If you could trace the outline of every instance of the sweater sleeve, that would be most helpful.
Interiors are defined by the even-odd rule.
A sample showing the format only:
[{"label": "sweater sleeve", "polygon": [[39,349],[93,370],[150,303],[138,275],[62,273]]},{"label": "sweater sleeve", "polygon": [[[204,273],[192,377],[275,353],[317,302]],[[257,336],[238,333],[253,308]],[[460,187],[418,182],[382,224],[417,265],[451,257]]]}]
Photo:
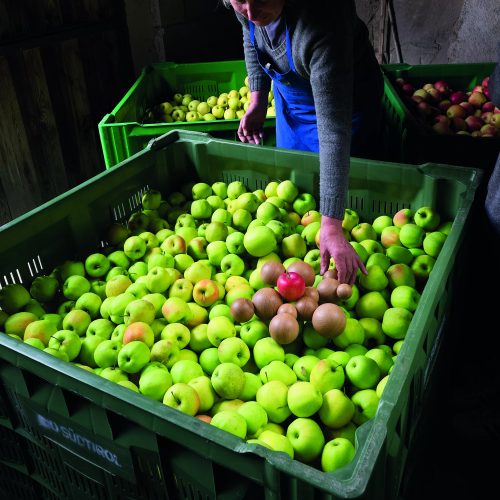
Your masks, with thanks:
[{"label": "sweater sleeve", "polygon": [[235,14],[242,26],[243,38],[243,45],[245,61],[249,83],[250,91],[269,91],[271,87],[271,82],[269,77],[263,70],[258,61],[255,49],[250,40],[249,27],[249,23],[247,19],[236,11]]},{"label": "sweater sleeve", "polygon": [[500,107],[500,42],[498,42],[497,47],[497,62],[494,67],[493,72],[490,76],[488,88],[489,90],[491,100],[495,106]]}]

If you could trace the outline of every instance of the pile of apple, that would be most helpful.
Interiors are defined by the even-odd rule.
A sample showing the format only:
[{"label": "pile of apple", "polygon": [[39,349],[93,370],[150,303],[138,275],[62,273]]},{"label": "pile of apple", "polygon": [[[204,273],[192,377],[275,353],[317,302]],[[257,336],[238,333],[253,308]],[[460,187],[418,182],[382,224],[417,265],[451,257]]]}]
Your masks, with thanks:
[{"label": "pile of apple", "polygon": [[[239,89],[235,89],[216,95],[210,96],[205,100],[190,94],[175,93],[170,100],[159,103],[146,111],[144,122],[149,123],[164,122],[168,123],[179,122],[211,121],[220,120],[230,120],[241,119],[250,105],[251,97],[247,76],[245,78],[244,85]],[[267,117],[276,117],[273,92],[272,87],[268,95],[268,100]]]},{"label": "pile of apple", "polygon": [[483,79],[480,85],[476,85],[469,91],[458,89],[452,89],[445,80],[439,80],[432,83],[426,83],[417,88],[402,77],[395,79],[405,102],[413,113],[423,124],[434,132],[441,135],[468,135],[474,137],[500,137],[500,109],[494,105],[489,96],[488,88],[489,76]]},{"label": "pile of apple", "polygon": [[10,284],[0,289],[0,332],[129,389],[257,445],[286,453],[292,458],[327,472],[343,467],[355,456],[355,429],[373,417],[417,307],[422,292],[451,227],[432,207],[404,208],[391,215],[382,215],[369,222],[361,221],[357,212],[346,208],[343,223],[344,233],[368,269],[352,286],[338,282],[333,260],[327,273],[320,275],[319,231],[321,217],[312,194],[300,191],[291,180],[271,181],[263,190],[249,191],[242,182],[192,182],[165,196],[151,188],[142,196],[142,205],[124,224],[112,223],[103,237],[109,246],[89,255],[63,262],[49,274],[36,277],[30,285]]}]

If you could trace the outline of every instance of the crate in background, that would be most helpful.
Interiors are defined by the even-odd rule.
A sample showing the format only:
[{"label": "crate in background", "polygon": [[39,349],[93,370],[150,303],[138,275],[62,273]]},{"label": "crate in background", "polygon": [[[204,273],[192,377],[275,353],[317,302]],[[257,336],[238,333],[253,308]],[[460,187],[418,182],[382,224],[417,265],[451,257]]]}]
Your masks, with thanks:
[{"label": "crate in background", "polygon": [[[367,220],[408,207],[434,206],[445,220],[453,220],[452,228],[428,281],[374,418],[356,429],[357,449],[353,462],[329,475],[277,452],[249,444],[236,437],[7,336],[0,337],[0,385],[8,408],[2,421],[30,441],[29,453],[38,453],[46,463],[47,488],[59,492],[61,478],[50,471],[65,470],[80,487],[73,498],[91,494],[105,498],[124,492],[157,498],[288,498],[292,499],[341,498],[396,499],[404,480],[407,455],[416,439],[416,427],[425,409],[426,394],[433,381],[434,365],[446,327],[446,320],[454,288],[454,273],[460,265],[462,243],[467,234],[471,206],[481,175],[480,169],[431,164],[418,166],[351,158],[348,204]],[[179,189],[185,182],[202,180],[206,182],[241,180],[252,190],[262,188],[273,179],[292,179],[301,190],[319,195],[319,155],[311,153],[245,145],[179,129],[151,141],[146,149],[60,196],[0,228],[0,277],[2,283],[21,282],[28,285],[37,274],[42,274],[67,259],[80,258],[103,246],[102,236],[111,222],[124,219],[139,205],[142,193],[149,188],[159,188],[164,194]]]},{"label": "crate in background", "polygon": [[[191,131],[208,132],[216,138],[238,140],[237,133],[240,119],[226,120],[164,123],[145,123],[144,119],[147,109],[164,101],[171,100],[175,93],[191,94],[199,100],[205,100],[212,95],[218,96],[233,89],[238,90],[243,86],[247,74],[244,60],[178,64],[174,62],[157,63],[145,67],[134,84],[114,109],[99,122],[98,126],[105,163],[108,168],[128,158],[143,149],[151,139],[174,129],[185,129]],[[266,118],[264,125],[264,145],[274,146],[276,142],[274,118]]]},{"label": "crate in background", "polygon": [[493,72],[494,63],[476,63],[472,64],[439,64],[421,65],[395,64],[381,65],[384,76],[384,93],[383,104],[384,112],[383,135],[384,159],[414,164],[429,162],[451,164],[483,169],[487,172],[492,170],[500,151],[500,138],[490,137],[474,137],[463,135],[455,135],[447,136],[439,135],[425,129],[405,103],[399,91],[396,79],[402,77],[416,88],[443,79],[455,90],[470,90]]}]

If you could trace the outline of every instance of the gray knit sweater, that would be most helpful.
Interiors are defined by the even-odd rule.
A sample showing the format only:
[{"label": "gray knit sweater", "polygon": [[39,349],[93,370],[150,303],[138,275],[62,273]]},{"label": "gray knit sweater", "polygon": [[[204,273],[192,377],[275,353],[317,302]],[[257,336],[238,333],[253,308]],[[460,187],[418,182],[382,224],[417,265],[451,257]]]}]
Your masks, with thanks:
[{"label": "gray knit sweater", "polygon": [[[286,0],[281,20],[286,20],[291,39],[293,59],[296,69],[300,76],[310,80],[315,104],[320,148],[320,210],[322,214],[341,219],[343,218],[348,185],[352,112],[363,108],[370,98],[370,86],[382,76],[369,39],[367,28],[357,15],[354,0]],[[270,81],[258,63],[255,51],[249,39],[248,22],[245,17],[236,14],[243,27],[244,53],[251,91],[269,91]],[[289,70],[286,53],[286,40],[273,49],[264,27],[255,27],[255,37],[258,47],[266,52],[280,73]]]}]

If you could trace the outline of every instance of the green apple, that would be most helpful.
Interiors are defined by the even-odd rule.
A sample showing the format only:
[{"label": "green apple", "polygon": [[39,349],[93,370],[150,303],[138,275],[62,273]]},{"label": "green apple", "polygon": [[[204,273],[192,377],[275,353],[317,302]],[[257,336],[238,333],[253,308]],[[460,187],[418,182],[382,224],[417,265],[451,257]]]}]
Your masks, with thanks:
[{"label": "green apple", "polygon": [[216,222],[224,224],[229,227],[232,223],[232,215],[227,209],[223,208],[216,208],[212,214],[211,218],[211,222]]},{"label": "green apple", "polygon": [[321,467],[324,472],[332,472],[343,467],[352,461],[355,455],[355,447],[348,439],[339,437],[327,442],[324,446],[321,455]]},{"label": "green apple", "polygon": [[331,358],[327,358],[318,361],[310,368],[309,381],[322,395],[333,389],[340,389],[343,387],[345,380],[345,375],[343,365]]},{"label": "green apple", "polygon": [[310,463],[315,461],[321,454],[324,446],[325,440],[322,430],[316,421],[310,418],[296,418],[287,426],[286,435],[292,445],[294,452],[294,458],[304,463]]},{"label": "green apple", "polygon": [[381,398],[384,390],[389,378],[389,375],[387,375],[381,379],[377,385],[375,390],[377,395],[379,399]]},{"label": "green apple", "polygon": [[274,360],[262,367],[259,374],[261,379],[264,384],[272,380],[279,380],[283,382],[289,387],[297,381],[297,377],[295,373],[291,367],[287,365],[284,361]]},{"label": "green apple", "polygon": [[86,292],[77,299],[75,303],[75,308],[86,311],[90,316],[94,320],[100,313],[100,308],[102,304],[102,300],[98,294],[91,292]]},{"label": "green apple", "polygon": [[208,324],[203,323],[196,326],[190,330],[189,348],[195,352],[199,354],[204,350],[213,347],[208,338]]},{"label": "green apple", "polygon": [[249,348],[254,349],[256,343],[261,339],[265,338],[269,338],[269,332],[267,324],[262,321],[258,319],[253,319],[248,322],[242,325],[239,334],[241,339],[247,344]]},{"label": "green apple", "polygon": [[75,275],[85,276],[85,269],[84,262],[75,260],[65,260],[57,269],[57,273],[59,277],[59,280],[61,284],[70,276]]},{"label": "green apple", "polygon": [[95,350],[100,343],[104,342],[104,338],[97,336],[90,336],[82,339],[81,346],[78,357],[76,358],[78,362],[86,366],[93,368],[97,367],[94,357]]},{"label": "green apple", "polygon": [[289,439],[286,435],[279,434],[271,430],[264,430],[259,433],[258,437],[255,442],[259,444],[275,451],[285,452],[292,460],[294,457],[294,449]]},{"label": "green apple", "polygon": [[220,267],[222,259],[229,254],[229,249],[228,251],[227,245],[225,241],[211,241],[206,247],[206,251],[208,260],[213,266]]},{"label": "green apple", "polygon": [[[132,283],[132,280],[127,276],[122,274],[120,275],[114,276],[107,281],[105,289],[106,297],[111,297],[111,296],[115,297],[125,292]],[[147,265],[144,263],[145,267]]]},{"label": "green apple", "polygon": [[[413,275],[418,283],[422,284],[426,282],[435,265],[436,259],[429,255],[426,254],[415,257],[411,265],[411,271]],[[415,281],[412,283],[407,283],[411,286],[415,286]]]},{"label": "green apple", "polygon": [[112,339],[104,339],[103,337],[103,341],[99,343],[96,347],[94,351],[94,358],[95,364],[99,367],[103,368],[110,367],[114,367],[117,365],[118,353],[122,346],[122,344],[116,340]]},{"label": "green apple", "polygon": [[344,210],[344,214],[342,223],[342,227],[349,232],[358,224],[360,219],[359,215],[356,211],[352,209],[347,208]]},{"label": "green apple", "polygon": [[313,383],[305,381],[298,381],[289,386],[287,397],[287,404],[292,414],[298,417],[310,417],[316,413],[321,408],[323,400],[323,396],[321,392]]},{"label": "green apple", "polygon": [[[386,215],[380,215],[373,220],[372,225],[372,226],[374,230],[379,238],[384,228],[393,225],[393,219],[390,216]],[[395,225],[397,226],[397,224],[394,224]]]},{"label": "green apple", "polygon": [[316,198],[310,193],[304,192],[297,195],[293,202],[292,207],[294,211],[302,217],[306,213],[311,210],[316,210]]},{"label": "green apple", "polygon": [[370,223],[366,222],[360,222],[351,229],[351,234],[355,241],[360,242],[367,239],[373,240],[377,240],[377,234]]},{"label": "green apple", "polygon": [[181,412],[189,415],[194,416],[198,413],[200,405],[200,400],[196,389],[185,383],[177,383],[168,388],[163,398],[163,404],[164,404]]},{"label": "green apple", "polygon": [[236,411],[234,410],[225,410],[219,412],[212,417],[210,424],[216,427],[232,434],[245,440],[247,433],[247,424],[245,418]]},{"label": "green apple", "polygon": [[139,377],[138,386],[140,393],[148,397],[157,401],[163,401],[164,396],[168,388],[172,387],[172,378],[169,371],[162,363],[153,361],[147,364],[142,370]]},{"label": "green apple", "polygon": [[244,401],[248,401],[255,400],[257,391],[263,384],[260,375],[247,371],[245,366],[244,375],[245,373],[245,384],[239,398]]},{"label": "green apple", "polygon": [[[165,294],[159,293],[146,293],[140,298],[143,300],[151,303],[154,309],[154,316],[153,320],[156,319],[163,318],[162,309],[163,305],[166,300]],[[128,312],[126,310],[125,314]],[[152,324],[152,321],[149,323]]]},{"label": "green apple", "polygon": [[271,337],[265,337],[257,340],[253,348],[253,355],[255,363],[259,369],[261,369],[272,361],[276,360],[284,362],[285,356],[285,352],[283,347]]},{"label": "green apple", "polygon": [[135,261],[139,260],[144,257],[147,249],[146,241],[138,235],[133,235],[128,237],[125,241],[123,245],[123,250],[126,255],[131,261]]},{"label": "green apple", "polygon": [[249,360],[251,355],[250,350],[246,343],[240,337],[228,337],[223,339],[218,346],[218,352],[220,363],[233,363],[242,368]]},{"label": "green apple", "polygon": [[425,233],[424,229],[418,225],[414,223],[408,223],[400,227],[399,239],[402,245],[408,248],[416,248],[421,247],[424,239]]},{"label": "green apple", "polygon": [[[213,193],[223,199],[227,198],[227,183],[222,181],[218,181],[213,183],[211,187],[212,187]],[[210,102],[207,99],[208,105],[212,107],[216,104]]]},{"label": "green apple", "polygon": [[262,385],[258,390],[256,394],[256,401],[266,410],[270,422],[278,423],[279,424],[283,422],[291,415],[291,411],[288,406],[287,402],[288,392],[288,387],[284,382],[277,380],[273,380]]},{"label": "green apple", "polygon": [[448,235],[438,231],[433,231],[426,234],[423,241],[422,246],[426,254],[430,255],[432,257],[437,258],[442,249]]},{"label": "green apple", "polygon": [[95,318],[88,326],[85,335],[88,336],[96,335],[101,337],[105,339],[110,339],[111,335],[115,328],[115,324],[108,319],[102,318]]},{"label": "green apple", "polygon": [[303,259],[308,251],[306,243],[299,233],[295,233],[282,239],[281,245],[281,253],[285,259],[292,258]]},{"label": "green apple", "polygon": [[66,330],[60,330],[53,334],[50,338],[48,343],[48,347],[65,352],[67,355],[69,361],[71,361],[77,357],[79,353],[81,348],[81,344],[82,340],[74,331]]},{"label": "green apple", "polygon": [[225,316],[216,316],[209,320],[207,330],[207,336],[212,345],[218,348],[220,344],[224,339],[236,336],[236,330],[233,320]]},{"label": "green apple", "polygon": [[304,344],[309,348],[314,350],[327,345],[330,340],[326,337],[319,334],[314,328],[310,322],[306,322],[305,326],[302,333]]},{"label": "green apple", "polygon": [[268,201],[265,201],[259,205],[255,213],[255,218],[260,221],[264,224],[266,224],[272,220],[276,220],[280,218],[280,211],[278,207],[274,204]]},{"label": "green apple", "polygon": [[170,323],[186,323],[190,318],[192,313],[186,301],[179,297],[173,297],[167,298],[162,307],[162,313],[164,318]]},{"label": "green apple", "polygon": [[396,287],[392,290],[390,298],[390,302],[393,307],[397,307],[404,308],[411,312],[415,311],[418,305],[421,296],[419,292],[413,287],[405,285],[401,285]]},{"label": "green apple", "polygon": [[124,318],[126,306],[131,302],[136,299],[134,295],[128,292],[124,292],[114,297],[109,297],[103,301],[100,308],[101,316],[106,319],[108,318],[116,324],[124,323]]},{"label": "green apple", "polygon": [[380,369],[377,363],[372,359],[363,355],[356,355],[351,357],[346,366],[345,370],[348,381],[354,386],[359,389],[367,389],[375,387],[381,377]]},{"label": "green apple", "polygon": [[240,366],[229,362],[222,362],[216,366],[211,376],[211,383],[218,396],[225,399],[237,399],[243,390],[246,379],[243,371]]},{"label": "green apple", "polygon": [[270,181],[265,187],[264,192],[266,197],[268,198],[273,196],[277,196],[277,188],[280,182],[276,181]]},{"label": "green apple", "polygon": [[94,370],[99,376],[115,383],[128,381],[128,375],[122,370],[116,367],[111,367],[101,368],[99,367]]},{"label": "green apple", "polygon": [[359,391],[358,391],[351,396],[351,399],[355,406],[355,411],[353,417],[353,421],[357,426],[361,425],[375,416],[378,406],[380,398],[377,394],[375,389],[364,389]]},{"label": "green apple", "polygon": [[386,337],[382,329],[381,321],[375,318],[363,317],[358,320],[363,329],[364,329],[365,339],[363,343],[367,348],[374,347],[385,343]]},{"label": "green apple", "polygon": [[233,181],[228,184],[227,189],[227,197],[231,200],[235,200],[241,195],[246,192],[247,192],[247,189],[245,185],[242,181]]},{"label": "green apple", "polygon": [[310,247],[315,245],[315,243],[321,224],[320,222],[313,222],[305,226],[300,235],[306,242]]},{"label": "green apple", "polygon": [[228,254],[222,258],[220,265],[221,271],[225,273],[228,277],[231,276],[239,276],[243,274],[245,270],[245,263],[243,259],[239,255],[233,254]]},{"label": "green apple", "polygon": [[189,280],[185,278],[179,278],[171,285],[168,291],[168,297],[176,297],[181,299],[187,303],[192,300],[192,292],[194,287],[193,283]]},{"label": "green apple", "polygon": [[312,355],[302,355],[295,361],[292,368],[296,375],[298,380],[306,381],[310,381],[310,376],[311,372],[315,365],[319,363],[320,359],[316,356]]},{"label": "green apple", "polygon": [[187,383],[194,378],[204,375],[203,369],[199,363],[191,359],[179,359],[170,367],[170,372],[173,384],[180,383]]},{"label": "green apple", "polygon": [[199,358],[199,362],[203,369],[206,374],[211,375],[215,369],[218,364],[219,366],[220,362],[218,355],[218,351],[217,347],[211,347],[206,349],[205,349],[200,353]]},{"label": "green apple", "polygon": [[180,350],[184,348],[189,344],[191,338],[191,333],[189,329],[186,325],[177,322],[173,322],[165,326],[160,335],[161,340],[169,340],[176,343]]},{"label": "green apple", "polygon": [[148,270],[148,265],[144,260],[140,260],[133,263],[128,269],[128,275],[129,281],[136,282],[140,278],[147,275]]},{"label": "green apple", "polygon": [[424,206],[419,208],[415,211],[414,218],[414,222],[419,226],[426,231],[433,231],[439,226],[440,222],[440,216],[438,212],[432,207],[428,206]]},{"label": "green apple", "polygon": [[379,348],[375,348],[368,350],[365,354],[365,356],[370,358],[374,360],[378,364],[381,374],[381,378],[385,377],[389,372],[394,363],[392,356],[386,350]]},{"label": "green apple", "polygon": [[225,241],[228,235],[228,227],[222,222],[214,221],[207,224],[205,231],[205,240],[209,243],[216,241]]},{"label": "green apple", "polygon": [[90,291],[90,284],[89,280],[85,277],[78,275],[72,275],[67,278],[63,284],[62,288],[62,292],[65,298],[69,300],[76,300],[85,293]]},{"label": "green apple", "polygon": [[186,253],[187,247],[186,241],[184,239],[180,234],[175,233],[170,235],[161,243],[160,248],[162,252],[169,254],[173,257],[178,254]]},{"label": "green apple", "polygon": [[336,351],[330,355],[329,358],[331,359],[342,366],[343,366],[345,372],[345,368],[347,364],[347,363],[351,357],[351,356],[348,352],[342,351]]},{"label": "green apple", "polygon": [[152,362],[155,361],[160,362],[166,366],[167,368],[171,368],[177,360],[180,349],[178,344],[176,341],[167,339],[160,339],[155,342],[151,348],[150,358]]},{"label": "green apple", "polygon": [[212,386],[210,377],[203,375],[205,374],[193,378],[187,383],[196,390],[200,400],[199,412],[206,412],[211,410],[217,399],[217,395],[215,391]]},{"label": "green apple", "polygon": [[346,347],[344,350],[350,357],[351,358],[357,355],[365,355],[368,350],[368,348],[362,344],[358,343],[353,343]]},{"label": "green apple", "polygon": [[245,231],[252,220],[252,214],[247,210],[242,208],[238,208],[232,215],[232,224],[235,229],[239,231]]},{"label": "green apple", "polygon": [[258,207],[261,202],[255,193],[251,192],[245,192],[240,195],[237,199],[237,208],[247,210],[250,214],[254,214]]},{"label": "green apple", "polygon": [[293,203],[299,193],[299,190],[296,184],[292,181],[287,179],[280,182],[279,183],[276,189],[276,195],[280,198],[288,202],[289,203]]},{"label": "green apple", "polygon": [[395,245],[401,245],[400,236],[400,228],[396,226],[386,226],[382,231],[380,235],[380,241],[382,245],[386,248]]},{"label": "green apple", "polygon": [[126,373],[139,373],[150,361],[150,349],[146,343],[138,340],[135,340],[123,345],[119,351],[117,360],[118,362],[118,367]]},{"label": "green apple", "polygon": [[[225,316],[231,320],[233,320],[233,318],[231,312],[230,306],[224,303],[215,303],[210,307],[209,312],[209,317],[208,319],[210,320],[215,317],[220,316]],[[252,347],[254,346],[249,346]]]},{"label": "green apple", "polygon": [[341,428],[350,422],[354,415],[355,409],[354,404],[342,389],[332,389],[323,394],[323,400],[322,405],[318,412],[318,415],[322,423],[329,428],[336,429]]},{"label": "green apple", "polygon": [[416,260],[415,258],[411,266],[403,263],[394,264],[389,267],[386,272],[389,282],[389,287],[391,290],[399,286],[406,285],[406,286],[415,287],[416,283],[416,280],[413,267]]},{"label": "green apple", "polygon": [[[228,234],[225,242],[228,252],[233,254],[240,255],[244,253],[246,249],[244,244],[244,240],[245,234],[239,231],[235,231],[235,232]],[[258,244],[258,242],[254,242],[254,244]],[[258,234],[257,237],[258,240]]]},{"label": "green apple", "polygon": [[373,254],[379,253],[381,254],[385,253],[385,249],[379,241],[371,239],[365,239],[361,241],[360,240],[360,245],[364,247],[368,254],[368,258]]},{"label": "green apple", "polygon": [[404,263],[408,265],[411,263],[414,257],[412,253],[408,248],[396,245],[386,248],[386,255],[390,260],[392,264],[397,263]]},{"label": "green apple", "polygon": [[361,273],[358,279],[359,284],[363,290],[368,291],[381,291],[385,289],[388,285],[389,281],[387,277],[383,268],[377,264],[373,264],[366,268],[367,274]]},{"label": "green apple", "polygon": [[128,303],[126,307],[124,312],[123,321],[126,325],[137,322],[142,322],[147,323],[149,326],[156,317],[156,310],[154,305],[149,301],[142,299],[137,299]]},{"label": "green apple", "polygon": [[240,415],[244,417],[247,425],[247,436],[255,436],[262,427],[268,423],[268,418],[267,413],[263,407],[259,403],[255,401],[246,401],[236,410]]},{"label": "green apple", "polygon": [[406,309],[401,307],[393,307],[386,310],[382,320],[382,330],[387,336],[397,340],[405,338],[407,332],[410,324],[413,317],[413,313]]},{"label": "green apple", "polygon": [[213,268],[211,264],[207,261],[203,260],[197,260],[184,271],[184,278],[188,279],[194,284],[203,279],[211,279],[212,275]]},{"label": "green apple", "polygon": [[211,186],[205,182],[197,182],[192,185],[191,190],[191,196],[193,200],[205,199],[212,195],[213,191]]},{"label": "green apple", "polygon": [[[33,313],[24,311],[20,311],[12,314],[11,316],[7,315],[3,327],[3,331],[8,335],[14,335],[18,336],[22,338],[24,334],[26,327],[31,323],[40,319]],[[0,328],[2,328],[1,324]]]}]

